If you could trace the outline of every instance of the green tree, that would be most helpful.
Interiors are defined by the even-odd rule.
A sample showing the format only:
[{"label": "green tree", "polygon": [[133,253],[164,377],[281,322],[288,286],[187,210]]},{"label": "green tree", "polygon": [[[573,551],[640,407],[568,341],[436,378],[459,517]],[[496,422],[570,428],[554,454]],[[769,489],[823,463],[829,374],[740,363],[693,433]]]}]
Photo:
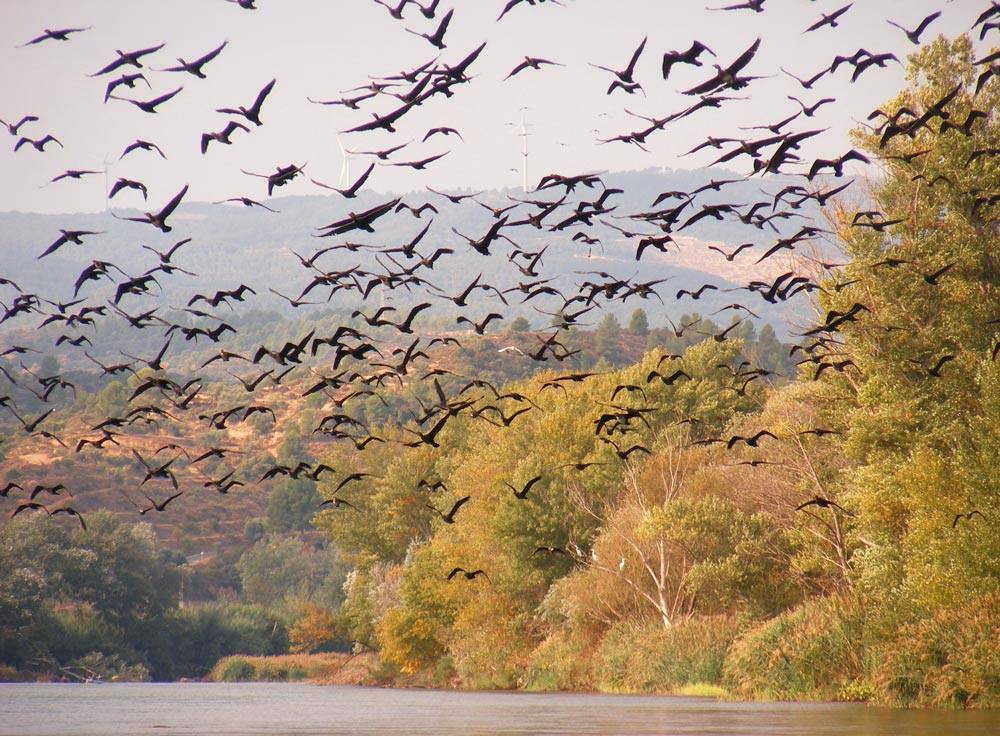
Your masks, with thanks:
[{"label": "green tree", "polygon": [[621,334],[621,325],[614,313],[608,313],[601,321],[594,331],[593,338],[594,350],[599,358],[604,358],[614,365],[620,365],[622,360],[620,340]]},{"label": "green tree", "polygon": [[[845,503],[856,515],[856,532],[863,546],[856,556],[861,587],[894,615],[915,616],[994,591],[1000,583],[1000,537],[975,522],[951,528],[956,514],[975,509],[989,517],[1000,511],[995,485],[1000,445],[1000,364],[993,361],[1000,272],[997,204],[978,198],[976,193],[1000,191],[1000,169],[994,156],[973,156],[974,152],[1000,148],[1000,85],[991,79],[977,94],[975,88],[981,69],[973,65],[974,46],[965,36],[949,41],[941,37],[909,58],[906,89],[881,109],[928,110],[945,97],[948,120],[963,121],[972,109],[986,112],[965,135],[948,130],[939,122],[894,135],[892,125],[880,134],[863,128],[856,133],[856,144],[885,162],[887,176],[875,187],[867,210],[878,210],[885,219],[903,221],[886,232],[854,226],[854,211],[840,208],[838,234],[852,263],[829,278],[820,304],[825,310],[855,311],[855,317],[837,329],[837,357],[818,355],[821,362],[852,360],[845,372],[823,375],[852,405],[846,449],[857,468],[848,476]],[[889,267],[888,258],[897,259],[899,267]],[[949,186],[931,186],[943,179]]]},{"label": "green tree", "polygon": [[630,332],[637,335],[644,336],[648,335],[650,331],[648,317],[644,309],[638,308],[631,315],[628,328]]},{"label": "green tree", "polygon": [[268,532],[280,534],[310,529],[313,517],[319,508],[322,498],[317,491],[314,483],[304,479],[294,479],[286,478],[273,488],[268,498],[265,523]]}]

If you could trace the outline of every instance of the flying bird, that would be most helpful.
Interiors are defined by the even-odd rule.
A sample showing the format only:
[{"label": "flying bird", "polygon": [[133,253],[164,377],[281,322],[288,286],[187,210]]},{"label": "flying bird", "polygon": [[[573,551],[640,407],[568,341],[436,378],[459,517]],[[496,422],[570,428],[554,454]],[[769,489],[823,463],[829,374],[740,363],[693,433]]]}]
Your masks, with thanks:
[{"label": "flying bird", "polygon": [[203,67],[218,56],[227,45],[229,41],[225,41],[216,48],[202,56],[192,61],[188,62],[181,58],[177,59],[179,65],[167,68],[154,70],[164,72],[184,72],[189,73],[201,79],[205,79],[206,75],[203,72]]},{"label": "flying bird", "polygon": [[464,496],[456,501],[448,512],[444,513],[432,505],[427,504],[427,507],[433,511],[447,524],[453,524],[455,521],[455,515],[461,507],[471,499],[471,496]]},{"label": "flying bird", "polygon": [[252,105],[248,108],[242,106],[235,108],[225,108],[217,109],[216,112],[227,114],[239,115],[258,126],[262,125],[260,118],[261,109],[265,100],[273,89],[276,83],[276,79],[273,79],[261,89]]},{"label": "flying bird", "polygon": [[919,45],[921,35],[931,23],[941,16],[941,11],[936,11],[923,19],[913,31],[907,29],[898,23],[892,20],[887,20],[888,24],[893,26],[900,30],[905,34],[909,41],[915,45]]},{"label": "flying bird", "polygon": [[166,224],[166,219],[172,214],[188,191],[188,185],[185,185],[158,213],[147,212],[141,217],[122,217],[112,214],[118,219],[149,224],[165,233],[171,231],[172,227]]}]

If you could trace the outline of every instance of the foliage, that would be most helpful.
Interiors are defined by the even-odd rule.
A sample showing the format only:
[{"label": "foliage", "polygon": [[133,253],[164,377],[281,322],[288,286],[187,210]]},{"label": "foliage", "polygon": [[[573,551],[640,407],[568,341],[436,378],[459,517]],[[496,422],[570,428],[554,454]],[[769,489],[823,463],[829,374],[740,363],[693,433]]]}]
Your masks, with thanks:
[{"label": "foliage", "polygon": [[244,553],[237,564],[241,579],[244,598],[249,602],[277,609],[291,603],[293,599],[310,596],[320,590],[327,590],[331,605],[338,603],[344,574],[336,554],[329,548],[316,548],[311,544],[293,536],[263,538]]},{"label": "foliage", "polygon": [[337,617],[330,611],[314,604],[306,604],[299,616],[292,624],[289,630],[290,649],[291,653],[312,653],[320,651],[329,651],[336,646],[341,637],[341,629]]}]

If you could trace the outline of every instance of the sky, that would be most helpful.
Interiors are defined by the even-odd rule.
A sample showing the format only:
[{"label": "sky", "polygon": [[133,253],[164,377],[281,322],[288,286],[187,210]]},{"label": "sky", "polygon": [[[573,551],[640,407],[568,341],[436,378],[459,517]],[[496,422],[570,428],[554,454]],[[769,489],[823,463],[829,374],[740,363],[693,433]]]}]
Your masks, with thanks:
[{"label": "sky", "polygon": [[[186,183],[190,200],[213,201],[242,195],[265,200],[265,183],[240,171],[268,172],[286,164],[305,164],[308,176],[336,186],[344,161],[337,134],[399,104],[393,98],[371,100],[360,110],[314,105],[306,99],[336,99],[375,76],[406,71],[434,58],[439,51],[406,28],[431,32],[448,7],[456,8],[440,61],[455,63],[485,40],[486,50],[470,71],[475,78],[448,100],[438,96],[405,117],[397,133],[343,134],[339,140],[348,150],[371,150],[414,140],[395,160],[412,160],[451,151],[424,172],[378,165],[366,185],[380,191],[406,192],[426,185],[450,189],[519,186],[522,178],[519,130],[522,107],[528,124],[529,181],[552,172],[704,167],[719,154],[712,149],[692,156],[682,155],[709,135],[732,135],[738,127],[777,122],[798,109],[789,94],[811,103],[825,96],[838,99],[796,129],[827,128],[807,152],[834,157],[849,149],[848,131],[904,84],[903,65],[868,71],[853,85],[846,69],[805,91],[779,68],[807,77],[859,48],[904,56],[915,48],[886,18],[911,28],[941,5],[940,0],[857,0],[836,28],[803,34],[811,23],[845,4],[839,0],[767,0],[764,12],[707,10],[703,0],[566,0],[566,6],[521,4],[497,24],[503,0],[442,0],[436,20],[426,20],[412,4],[399,22],[374,0],[260,0],[254,12],[222,0],[4,0],[0,33],[0,119],[8,121],[33,113],[42,119],[21,131],[32,138],[52,133],[66,146],[38,153],[29,147],[13,152],[15,140],[0,129],[0,211],[58,212],[104,211],[108,182],[124,176],[147,183],[151,207],[158,209]],[[651,137],[647,151],[619,143],[599,144],[597,140],[640,128],[644,124],[624,111],[661,117],[689,106],[695,99],[678,92],[711,77],[712,69],[677,66],[666,82],[659,71],[664,51],[686,49],[696,38],[711,47],[726,66],[760,36],[762,47],[745,73],[767,77],[732,95],[747,98],[672,125]],[[166,43],[145,65],[152,88],[118,89],[119,94],[144,101],[183,85],[183,91],[151,116],[122,101],[103,102],[105,85],[114,75],[88,77],[116,57],[114,49],[130,50]],[[201,132],[221,130],[228,118],[214,109],[249,104],[272,77],[278,81],[262,111],[263,127],[235,133],[233,146],[211,146],[206,156],[198,151]],[[954,0],[923,37],[965,32],[986,3],[978,0]],[[612,76],[590,64],[623,68],[639,43],[649,37],[635,74],[647,94],[605,93]],[[153,71],[206,53],[224,41],[229,45],[205,70],[208,78]],[[51,41],[19,48],[45,28],[89,27],[66,42]],[[527,54],[563,64],[502,79]],[[138,151],[119,162],[122,149],[138,137],[159,144],[169,159]],[[66,169],[96,169],[108,174],[46,184]],[[280,191],[291,196],[325,192],[301,177]],[[435,136],[423,144],[423,133],[436,126],[454,126],[464,138]],[[127,190],[111,203],[118,207],[141,207],[141,194]],[[358,175],[369,161],[354,155],[351,174]]]}]

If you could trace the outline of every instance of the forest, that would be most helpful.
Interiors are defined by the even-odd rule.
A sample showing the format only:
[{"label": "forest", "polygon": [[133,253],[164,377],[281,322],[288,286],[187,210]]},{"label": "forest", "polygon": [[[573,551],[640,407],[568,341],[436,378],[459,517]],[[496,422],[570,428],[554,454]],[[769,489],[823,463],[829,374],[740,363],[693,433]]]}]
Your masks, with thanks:
[{"label": "forest", "polygon": [[[585,351],[574,369],[504,370],[497,348],[516,336],[534,340],[529,324],[509,325],[501,342],[484,339],[452,354],[450,366],[487,384],[500,408],[461,413],[440,402],[449,419],[432,442],[403,449],[409,407],[372,396],[352,415],[387,439],[358,452],[354,445],[285,436],[282,450],[245,460],[245,473],[310,452],[339,475],[274,487],[285,501],[245,523],[243,552],[201,600],[183,605],[182,581],[192,574],[184,554],[166,549],[145,526],[93,510],[84,529],[27,513],[0,528],[0,564],[14,573],[0,577],[0,660],[10,673],[92,669],[132,679],[204,677],[223,656],[349,651],[371,657],[371,682],[441,687],[716,694],[739,698],[861,701],[903,707],[1000,707],[1000,502],[999,223],[983,194],[1000,190],[1000,88],[976,89],[978,72],[969,38],[941,38],[909,57],[908,87],[882,109],[927,109],[955,88],[949,115],[963,121],[973,109],[989,111],[971,135],[923,127],[887,140],[871,126],[856,129],[854,144],[882,165],[880,176],[861,181],[825,211],[843,265],[817,276],[813,322],[789,327],[801,341],[784,345],[771,328],[678,336],[686,318],[638,310],[624,326],[611,314],[588,330],[572,330],[566,348]],[[463,380],[444,374],[415,391],[425,405],[470,390]],[[893,213],[895,224],[859,228],[859,209]],[[523,396],[537,409],[520,415],[502,397]],[[79,396],[64,412],[85,410]]]}]

